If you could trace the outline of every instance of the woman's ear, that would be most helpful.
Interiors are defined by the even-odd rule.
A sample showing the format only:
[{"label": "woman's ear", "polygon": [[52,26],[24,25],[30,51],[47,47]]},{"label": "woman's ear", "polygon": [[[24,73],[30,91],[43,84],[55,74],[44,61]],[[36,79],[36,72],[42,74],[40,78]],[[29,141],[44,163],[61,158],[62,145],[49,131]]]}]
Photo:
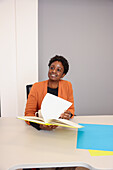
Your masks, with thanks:
[{"label": "woman's ear", "polygon": [[61,77],[62,79],[65,75],[65,74],[64,72]]}]

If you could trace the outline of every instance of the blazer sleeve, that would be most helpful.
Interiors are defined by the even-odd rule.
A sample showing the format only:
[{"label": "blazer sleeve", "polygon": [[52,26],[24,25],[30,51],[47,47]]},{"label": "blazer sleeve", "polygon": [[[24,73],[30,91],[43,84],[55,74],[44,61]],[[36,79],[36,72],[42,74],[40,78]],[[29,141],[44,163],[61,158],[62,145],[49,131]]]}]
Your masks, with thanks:
[{"label": "blazer sleeve", "polygon": [[[36,85],[34,84],[31,89],[29,94],[28,97],[25,110],[25,116],[35,116],[35,112],[37,112],[38,108],[37,96]],[[28,121],[27,123],[29,124]]]},{"label": "blazer sleeve", "polygon": [[68,91],[68,101],[69,101],[73,104],[69,107],[68,111],[70,111],[71,112],[73,116],[70,118],[73,118],[75,110],[74,106],[74,102],[73,91],[71,82],[69,82]]}]

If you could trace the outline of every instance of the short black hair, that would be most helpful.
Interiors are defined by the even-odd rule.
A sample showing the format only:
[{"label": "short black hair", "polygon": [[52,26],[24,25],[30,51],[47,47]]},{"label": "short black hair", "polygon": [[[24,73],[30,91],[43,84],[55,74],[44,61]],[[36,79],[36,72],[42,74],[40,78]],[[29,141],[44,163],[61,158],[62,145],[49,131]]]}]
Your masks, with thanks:
[{"label": "short black hair", "polygon": [[69,69],[69,64],[67,60],[62,56],[58,55],[57,55],[53,57],[52,57],[49,62],[48,66],[50,67],[50,66],[53,62],[57,61],[61,62],[64,68],[64,74],[68,74],[67,73]]}]

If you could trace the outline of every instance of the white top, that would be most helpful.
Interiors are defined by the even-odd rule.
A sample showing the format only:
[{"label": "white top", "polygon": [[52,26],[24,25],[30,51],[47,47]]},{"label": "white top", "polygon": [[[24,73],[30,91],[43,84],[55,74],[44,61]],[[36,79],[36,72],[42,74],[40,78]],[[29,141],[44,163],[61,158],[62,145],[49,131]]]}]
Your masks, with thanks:
[{"label": "white top", "polygon": [[[23,120],[21,120],[14,118],[0,118],[0,170],[8,170],[8,169],[12,170],[18,168],[22,168],[50,167],[63,166],[61,167],[68,166],[83,166],[88,168],[91,169],[91,167],[96,169],[103,169],[107,170],[109,169],[113,169],[113,155],[109,156],[90,156],[90,154],[88,150],[76,149],[76,139],[77,129],[64,128],[60,127],[52,131],[45,131],[41,130],[39,131],[31,126],[27,125]],[[76,116],[73,120],[77,123],[86,123],[107,124],[112,124],[113,126],[113,116]]]}]

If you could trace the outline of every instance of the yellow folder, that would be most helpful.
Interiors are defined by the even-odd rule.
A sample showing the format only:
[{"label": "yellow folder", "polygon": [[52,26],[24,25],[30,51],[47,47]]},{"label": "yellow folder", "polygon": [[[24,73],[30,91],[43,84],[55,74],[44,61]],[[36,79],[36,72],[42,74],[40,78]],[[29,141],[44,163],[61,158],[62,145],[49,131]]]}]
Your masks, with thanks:
[{"label": "yellow folder", "polygon": [[113,155],[113,151],[105,151],[93,150],[89,150],[90,155],[93,156],[104,156]]}]

